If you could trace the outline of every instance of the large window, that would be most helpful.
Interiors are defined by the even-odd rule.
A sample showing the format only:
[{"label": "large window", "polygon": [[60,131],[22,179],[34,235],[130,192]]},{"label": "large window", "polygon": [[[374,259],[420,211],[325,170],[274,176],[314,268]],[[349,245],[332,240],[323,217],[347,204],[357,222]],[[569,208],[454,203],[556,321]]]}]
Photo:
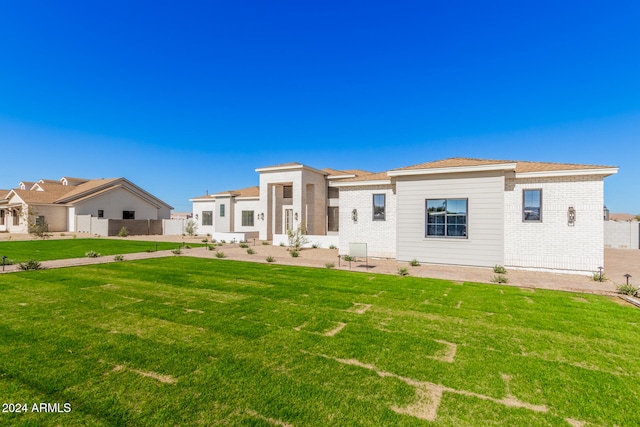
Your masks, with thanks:
[{"label": "large window", "polygon": [[213,225],[213,211],[202,211],[202,225],[205,226],[209,226]]},{"label": "large window", "polygon": [[428,237],[441,237],[464,238],[468,237],[467,221],[468,199],[426,199],[426,231],[425,235]]},{"label": "large window", "polygon": [[542,222],[542,189],[534,189],[532,190],[523,190],[523,222]]},{"label": "large window", "polygon": [[290,185],[286,185],[288,186],[283,186],[283,198],[292,198],[292,186]]},{"label": "large window", "polygon": [[135,211],[123,211],[123,219],[135,219]]},{"label": "large window", "polygon": [[338,232],[339,230],[339,208],[337,207],[328,207],[328,231],[333,232]]},{"label": "large window", "polygon": [[385,194],[373,194],[373,220],[386,220]]},{"label": "large window", "polygon": [[220,217],[225,217],[225,204],[221,204],[219,208],[219,213]]},{"label": "large window", "polygon": [[242,211],[242,226],[254,226],[254,211]]},{"label": "large window", "polygon": [[13,210],[12,213],[13,220],[13,224],[14,226],[18,226],[20,222],[20,215],[18,210]]}]

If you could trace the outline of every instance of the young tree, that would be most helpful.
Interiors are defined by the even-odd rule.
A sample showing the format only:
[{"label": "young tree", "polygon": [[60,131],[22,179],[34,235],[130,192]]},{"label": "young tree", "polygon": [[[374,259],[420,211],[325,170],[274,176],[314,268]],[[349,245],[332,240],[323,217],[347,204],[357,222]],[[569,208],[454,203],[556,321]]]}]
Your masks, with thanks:
[{"label": "young tree", "polygon": [[39,216],[38,211],[30,207],[28,207],[23,213],[23,218],[27,224],[29,234],[33,235],[41,239],[46,239],[52,236],[48,233],[49,228],[48,224],[43,216]]},{"label": "young tree", "polygon": [[306,226],[304,222],[301,222],[298,227],[294,230],[292,229],[287,231],[288,240],[289,244],[289,248],[295,251],[299,251],[303,245],[307,244],[310,240],[306,235]]},{"label": "young tree", "polygon": [[197,234],[197,230],[198,226],[197,223],[192,219],[190,219],[186,221],[184,230],[186,234],[190,235],[188,236],[193,236]]}]

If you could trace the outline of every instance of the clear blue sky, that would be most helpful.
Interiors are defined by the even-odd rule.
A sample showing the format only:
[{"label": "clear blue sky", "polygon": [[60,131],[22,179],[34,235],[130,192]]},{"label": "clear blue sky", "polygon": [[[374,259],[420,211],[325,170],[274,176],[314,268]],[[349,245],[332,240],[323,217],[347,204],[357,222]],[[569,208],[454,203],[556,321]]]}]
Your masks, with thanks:
[{"label": "clear blue sky", "polygon": [[177,211],[190,211],[189,197],[258,184],[255,168],[295,161],[319,168],[383,170],[449,157],[470,157],[597,164],[620,166],[620,173],[605,180],[605,202],[613,212],[640,213],[640,2],[636,1],[392,1],[144,1],[0,1],[0,188],[14,188],[19,181],[68,176],[92,178],[124,176],[174,206]]}]

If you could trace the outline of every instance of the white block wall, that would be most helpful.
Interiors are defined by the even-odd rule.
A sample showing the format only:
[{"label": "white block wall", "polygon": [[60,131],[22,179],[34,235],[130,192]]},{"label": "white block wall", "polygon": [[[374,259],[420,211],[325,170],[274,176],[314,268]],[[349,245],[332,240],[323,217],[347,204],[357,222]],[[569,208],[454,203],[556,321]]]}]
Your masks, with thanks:
[{"label": "white block wall", "polygon": [[[212,235],[215,231],[215,220],[216,204],[214,200],[209,201],[193,201],[193,218],[197,223],[198,227],[196,232],[200,235]],[[203,215],[202,212],[205,211],[212,211],[212,225],[206,226],[202,224]]]},{"label": "white block wall", "polygon": [[[576,176],[572,177],[525,179],[506,178],[505,186],[505,266],[525,268],[563,270],[574,272],[594,272],[604,263],[603,178],[599,176]],[[523,189],[542,189],[542,222],[522,222]],[[568,209],[572,205],[576,211],[576,221],[574,226],[568,226]]]},{"label": "white block wall", "polygon": [[640,249],[640,232],[639,227],[640,223],[637,221],[620,222],[612,221],[604,221],[605,233],[605,247],[609,248],[628,249]]},{"label": "white block wall", "polygon": [[[348,254],[349,248],[349,243],[367,243],[368,255],[373,257],[396,258],[396,196],[391,185],[377,185],[371,186],[340,187],[339,206],[339,254]],[[386,217],[385,221],[373,220],[373,194],[385,194],[386,212]],[[352,218],[353,208],[358,210],[358,219],[355,223]]]}]

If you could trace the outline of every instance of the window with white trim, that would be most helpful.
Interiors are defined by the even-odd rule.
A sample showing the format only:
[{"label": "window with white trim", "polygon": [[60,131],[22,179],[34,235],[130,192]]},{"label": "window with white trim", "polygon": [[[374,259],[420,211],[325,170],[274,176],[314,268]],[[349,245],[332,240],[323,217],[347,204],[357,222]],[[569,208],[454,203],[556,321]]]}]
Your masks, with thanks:
[{"label": "window with white trim", "polygon": [[468,210],[468,199],[426,199],[425,237],[432,237],[461,238],[467,238],[468,234],[467,218]]},{"label": "window with white trim", "polygon": [[242,211],[242,226],[254,226],[254,211]]},{"label": "window with white trim", "polygon": [[209,226],[213,225],[213,211],[202,211],[202,225],[205,226]]}]

